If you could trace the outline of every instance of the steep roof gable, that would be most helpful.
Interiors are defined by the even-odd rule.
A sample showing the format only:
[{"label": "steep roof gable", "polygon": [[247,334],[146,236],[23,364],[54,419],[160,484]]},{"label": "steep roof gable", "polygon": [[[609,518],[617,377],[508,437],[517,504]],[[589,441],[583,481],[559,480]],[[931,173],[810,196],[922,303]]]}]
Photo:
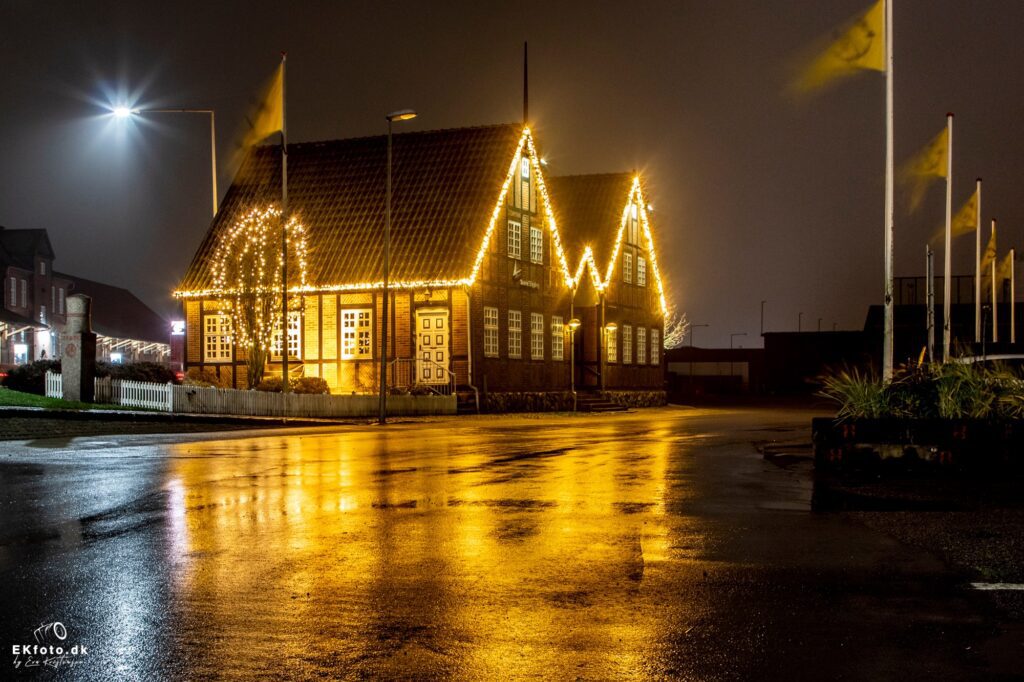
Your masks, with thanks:
[{"label": "steep roof gable", "polygon": [[[516,124],[399,134],[393,137],[393,181],[390,279],[394,286],[441,284],[474,279],[482,257],[481,238],[489,239],[497,213],[496,203],[504,196],[516,157],[530,136]],[[377,288],[382,271],[386,165],[386,136],[289,145],[288,162],[289,210],[298,215],[306,228],[308,290]],[[276,147],[259,147],[250,151],[180,286],[179,296],[209,293],[212,285],[211,259],[219,237],[247,208],[280,200],[280,150]]]},{"label": "steep roof gable", "polygon": [[10,261],[14,265],[30,270],[34,269],[34,259],[37,254],[49,259],[54,259],[54,252],[45,229],[17,229],[13,230],[0,227],[0,247],[3,253]]},{"label": "steep roof gable", "polygon": [[653,281],[657,289],[662,313],[667,314],[666,298],[657,258],[647,207],[640,176],[626,173],[553,177],[548,181],[565,240],[580,254],[578,264],[572,274],[571,283],[577,286],[587,270],[595,290],[602,292],[610,285],[617,266],[631,205],[637,205],[639,223],[646,243]]}]

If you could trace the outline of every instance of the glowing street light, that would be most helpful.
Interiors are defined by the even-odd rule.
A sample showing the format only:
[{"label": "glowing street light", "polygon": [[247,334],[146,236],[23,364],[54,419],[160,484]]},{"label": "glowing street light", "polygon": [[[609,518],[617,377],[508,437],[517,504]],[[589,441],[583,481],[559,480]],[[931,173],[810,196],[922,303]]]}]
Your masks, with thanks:
[{"label": "glowing street light", "polygon": [[382,425],[386,423],[387,369],[388,302],[391,214],[392,180],[392,130],[393,122],[412,120],[418,115],[413,109],[405,109],[392,112],[385,116],[388,124],[387,141],[387,164],[384,251],[382,316],[381,325],[382,334],[381,343],[381,363],[380,378],[379,417],[378,422]]},{"label": "glowing street light", "polygon": [[208,114],[210,118],[211,166],[212,184],[212,199],[213,215],[216,216],[218,209],[217,174],[216,153],[215,118],[215,110],[209,109],[175,108],[163,109],[141,109],[124,106],[117,106],[111,109],[113,116],[119,119],[126,119],[134,115],[157,113],[190,113]]}]

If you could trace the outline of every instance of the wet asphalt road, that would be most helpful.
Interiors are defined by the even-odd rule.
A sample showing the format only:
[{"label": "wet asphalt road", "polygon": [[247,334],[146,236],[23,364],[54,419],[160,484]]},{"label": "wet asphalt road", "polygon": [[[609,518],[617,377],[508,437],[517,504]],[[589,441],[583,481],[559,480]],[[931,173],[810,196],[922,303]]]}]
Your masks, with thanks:
[{"label": "wet asphalt road", "polygon": [[[937,558],[835,514],[809,512],[813,486],[806,461],[782,466],[761,459],[754,442],[808,439],[809,411],[665,409],[619,415],[473,418],[287,433],[90,437],[68,442],[0,443],[0,647],[0,678],[109,679],[554,678],[559,679],[984,679],[1008,669],[989,660],[1000,617],[988,599]],[[16,668],[11,645],[33,643],[34,628],[53,621],[66,627],[65,643],[86,644],[89,654],[54,670]]]}]

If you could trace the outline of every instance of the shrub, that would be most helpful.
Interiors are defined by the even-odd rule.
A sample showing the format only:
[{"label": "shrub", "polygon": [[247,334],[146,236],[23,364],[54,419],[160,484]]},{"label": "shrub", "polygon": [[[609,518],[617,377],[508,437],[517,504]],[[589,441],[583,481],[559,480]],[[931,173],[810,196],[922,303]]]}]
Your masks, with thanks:
[{"label": "shrub", "polygon": [[888,396],[882,383],[877,377],[862,373],[856,368],[840,370],[833,374],[822,377],[823,388],[818,394],[839,403],[838,418],[877,418],[883,416],[888,416],[889,410]]},{"label": "shrub", "polygon": [[166,383],[170,382],[177,383],[176,374],[168,367],[159,363],[149,362],[141,362],[125,364],[116,364],[104,362],[97,362],[96,369],[96,376],[103,377],[107,376],[116,379],[145,382]]},{"label": "shrub", "polygon": [[34,362],[17,366],[9,370],[3,383],[9,389],[41,395],[45,394],[45,373],[49,371],[60,374],[61,368],[59,360],[39,360]]},{"label": "shrub", "polygon": [[300,394],[326,394],[331,392],[328,383],[323,378],[317,377],[302,377],[292,380],[291,384],[293,392]]},{"label": "shrub", "polygon": [[281,377],[277,376],[271,376],[263,379],[254,389],[258,391],[271,392],[279,393],[283,391],[283,383]]},{"label": "shrub", "polygon": [[183,384],[207,387],[221,387],[221,382],[219,377],[211,369],[201,369],[197,367],[193,367],[188,370]]}]

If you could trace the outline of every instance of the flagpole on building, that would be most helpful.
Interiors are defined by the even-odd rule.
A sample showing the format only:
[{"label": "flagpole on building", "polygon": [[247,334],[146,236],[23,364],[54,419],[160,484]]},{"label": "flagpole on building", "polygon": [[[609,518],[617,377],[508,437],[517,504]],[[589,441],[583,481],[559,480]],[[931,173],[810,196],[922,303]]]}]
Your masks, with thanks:
[{"label": "flagpole on building", "polygon": [[980,270],[981,256],[981,188],[982,179],[977,177],[976,184],[976,215],[975,219],[976,237],[976,265],[975,288],[975,342],[980,344],[982,333],[981,308],[981,274]]},{"label": "flagpole on building", "polygon": [[894,198],[894,148],[893,37],[892,0],[885,0],[886,84],[886,158],[885,181],[885,233],[884,237],[885,279],[883,355],[882,360],[883,381],[890,382],[893,376],[894,344],[893,293],[894,282],[893,264]]},{"label": "flagpole on building", "polygon": [[927,355],[929,363],[934,362],[934,343],[935,339],[934,326],[934,277],[933,252],[930,245],[926,244],[926,318],[927,340]]},{"label": "flagpole on building", "polygon": [[281,232],[282,256],[282,319],[281,323],[282,381],[282,392],[290,392],[288,346],[288,269],[287,265],[288,255],[287,233],[288,215],[287,170],[287,161],[288,153],[287,149],[286,116],[286,79],[285,75],[286,53],[281,52],[281,121],[282,181]]},{"label": "flagpole on building", "polygon": [[945,231],[944,274],[944,318],[943,341],[943,362],[948,362],[950,358],[951,346],[951,303],[952,295],[951,286],[952,282],[951,267],[952,223],[952,186],[953,132],[953,113],[947,113],[947,136],[946,199]]}]

